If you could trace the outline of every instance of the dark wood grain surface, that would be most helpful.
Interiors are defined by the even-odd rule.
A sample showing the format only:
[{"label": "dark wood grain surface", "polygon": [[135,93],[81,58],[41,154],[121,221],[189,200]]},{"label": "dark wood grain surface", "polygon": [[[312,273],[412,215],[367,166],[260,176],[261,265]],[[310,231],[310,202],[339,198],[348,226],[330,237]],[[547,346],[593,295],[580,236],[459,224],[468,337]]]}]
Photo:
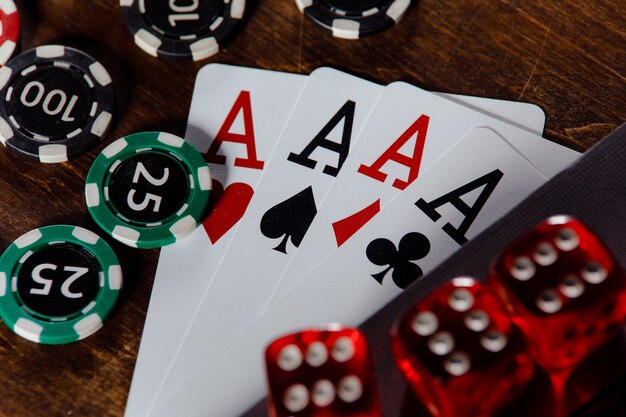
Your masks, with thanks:
[{"label": "dark wood grain surface", "polygon": [[[22,22],[21,50],[55,42],[83,49],[100,60],[111,73],[116,91],[115,125],[103,145],[65,164],[43,165],[0,149],[0,249],[6,248],[15,238],[34,228],[57,223],[75,224],[101,232],[90,219],[84,203],[83,190],[86,172],[98,152],[115,138],[144,129],[159,129],[183,136],[196,72],[209,61],[304,73],[328,64],[380,83],[403,80],[431,90],[532,102],[541,106],[547,114],[546,138],[579,150],[585,150],[626,120],[626,12],[623,1],[507,0],[423,0],[416,3],[401,24],[383,34],[359,41],[338,41],[301,16],[293,0],[249,0],[247,20],[241,32],[216,57],[200,63],[158,60],[138,50],[125,26],[116,0],[17,0]],[[84,341],[64,346],[44,346],[25,341],[0,325],[0,416],[122,416],[136,358],[158,256],[157,250],[134,250],[112,242],[125,271],[125,286],[119,307],[106,327]]]}]

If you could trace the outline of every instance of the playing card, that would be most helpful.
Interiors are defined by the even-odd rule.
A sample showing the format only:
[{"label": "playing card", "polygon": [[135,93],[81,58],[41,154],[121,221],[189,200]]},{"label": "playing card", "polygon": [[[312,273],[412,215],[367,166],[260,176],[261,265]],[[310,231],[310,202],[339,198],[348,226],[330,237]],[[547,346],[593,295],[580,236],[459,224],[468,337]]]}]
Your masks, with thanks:
[{"label": "playing card", "polygon": [[529,131],[542,137],[544,129],[546,117],[544,111],[537,105],[529,103],[471,96],[435,92],[432,93],[448,100],[495,118],[507,123]]},{"label": "playing card", "polygon": [[350,239],[359,228],[364,226],[378,213],[385,204],[418,178],[422,170],[426,169],[472,127],[491,126],[506,137],[533,164],[548,177],[552,177],[575,160],[579,154],[534,134],[465,107],[455,105],[450,101],[404,83],[392,83],[385,91],[362,132],[359,142],[360,146],[354,150],[342,173],[333,186],[311,226],[311,231],[301,246],[301,251],[293,257],[267,305],[275,302],[331,253]]},{"label": "playing card", "polygon": [[162,249],[127,404],[126,416],[145,415],[156,395],[188,327],[184,324],[195,315],[202,296],[209,285],[216,269],[225,252],[238,222],[245,212],[257,184],[307,78],[299,75],[216,64],[204,66],[198,73],[185,138],[205,155],[212,174],[215,206],[203,225],[190,236],[174,245]]},{"label": "playing card", "polygon": [[179,390],[165,394],[161,406],[154,409],[153,417],[164,417],[173,415],[202,416],[209,414],[226,417],[239,415],[261,398],[265,391],[262,364],[263,349],[270,340],[284,333],[332,322],[356,326],[398,294],[406,282],[416,280],[460,247],[459,236],[471,239],[542,184],[547,179],[491,129],[480,128],[475,130],[447,153],[429,170],[397,197],[363,229],[315,269],[310,276],[279,301],[216,356],[201,363],[196,362],[196,371]]},{"label": "playing card", "polygon": [[257,189],[229,247],[228,256],[224,258],[206,295],[164,383],[161,392],[167,392],[179,386],[197,367],[197,358],[213,355],[249,324],[263,308],[273,287],[272,278],[280,276],[287,260],[301,242],[320,204],[346,159],[356,137],[383,89],[379,85],[333,70],[321,68],[311,74],[273,155],[267,166]]},{"label": "playing card", "polygon": [[[262,288],[251,289],[246,286],[233,286],[232,279],[222,279],[223,289],[208,286],[205,292],[220,301],[205,302],[208,311],[200,310],[198,323],[195,328],[191,327],[189,339],[184,341],[179,351],[184,353],[171,362],[171,370],[162,386],[167,389],[178,385],[178,381],[194,369],[194,354],[206,355],[208,350],[215,347],[206,347],[211,343],[216,346],[215,340],[209,338],[207,332],[198,330],[207,328],[206,320],[215,320],[225,311],[224,304],[231,309],[232,314],[228,314],[229,318],[227,330],[219,330],[220,335],[236,334],[237,328],[241,328],[256,316],[261,305],[268,301],[267,289],[273,284],[261,282]],[[317,212],[309,209],[313,206],[315,199],[312,188],[302,190],[276,204],[265,213],[258,227],[265,237],[283,236],[282,241],[275,246],[276,251],[287,252],[287,237],[283,230],[276,230],[275,225],[297,229],[297,222],[310,221]],[[322,159],[326,156],[319,151],[325,149],[330,152],[330,157],[322,174],[328,174],[326,168],[345,161],[348,144],[343,137],[335,137],[333,142],[345,144],[343,151],[333,155],[332,143],[326,137],[347,132],[345,125],[340,129],[345,115],[349,115],[350,108],[347,100],[342,103],[344,97],[340,96],[334,100],[339,110],[336,114],[327,113],[319,125],[325,123],[319,132],[310,132],[317,135],[307,144],[308,148],[303,145],[301,155],[312,149],[316,152],[315,157]],[[241,244],[234,245],[234,254],[229,252],[231,266],[227,266],[235,277],[245,277],[262,272],[267,278],[274,275],[273,270],[282,271],[280,265],[283,260],[275,261],[262,258],[260,267],[254,264],[255,257],[250,257],[249,253],[254,253],[253,240],[244,238]],[[327,97],[320,101],[316,94],[324,88],[333,87],[332,80],[337,79],[336,84],[346,88],[346,78],[357,85],[353,88],[359,92],[359,103],[363,104],[366,98],[370,103],[375,94],[371,92],[368,97],[363,95],[362,86],[364,82],[370,91],[382,88],[331,69],[320,69],[313,74],[312,79],[319,79],[317,86],[309,87],[315,96],[313,100],[315,104],[322,103],[326,106]],[[512,104],[509,103],[510,112],[501,117],[512,117],[521,122],[531,120],[534,129],[541,129],[545,120],[542,112],[537,106],[515,103],[515,111],[511,110]],[[503,115],[503,103],[495,100],[483,100],[476,98],[456,96],[455,100],[464,100],[475,105],[484,104],[492,111]],[[253,300],[248,297],[242,306],[233,311],[232,300],[241,301],[242,294],[255,295]],[[299,218],[294,218],[295,224],[278,220],[283,216],[294,212],[299,214]],[[301,230],[299,234],[291,235],[290,243],[299,244],[306,230]],[[291,151],[286,163],[290,168],[295,160],[288,160],[293,156]],[[321,181],[331,182],[333,175],[329,175],[330,179],[321,175]],[[308,114],[313,111],[305,108],[301,113]],[[245,260],[244,264],[236,253],[241,253]],[[259,195],[271,194],[260,189]],[[268,183],[275,186],[277,178]],[[285,172],[277,170],[279,176],[283,176]],[[240,270],[246,264],[247,271]],[[310,144],[319,145],[319,150]],[[300,174],[308,177],[308,173],[303,174],[296,169]],[[299,132],[299,126],[293,129]],[[196,297],[189,297],[194,301]],[[186,350],[183,346],[189,346]],[[238,319],[241,324],[237,324]],[[308,163],[305,159],[304,164]]]},{"label": "playing card", "polygon": [[[156,397],[158,388],[169,370],[177,351],[198,308],[204,293],[210,285],[216,269],[228,246],[237,222],[243,214],[246,204],[262,173],[258,161],[262,161],[265,168],[271,146],[277,143],[278,133],[286,119],[280,119],[289,111],[287,107],[306,80],[304,76],[210,63],[199,72],[192,102],[186,139],[206,155],[219,189],[228,189],[215,211],[207,220],[204,228],[198,230],[190,237],[175,245],[162,249],[158,267],[126,412],[127,416],[142,415]],[[545,115],[539,107],[532,104],[458,95],[440,94],[444,97],[504,119],[540,133],[545,122]],[[272,104],[277,102],[283,105],[277,108]]]}]

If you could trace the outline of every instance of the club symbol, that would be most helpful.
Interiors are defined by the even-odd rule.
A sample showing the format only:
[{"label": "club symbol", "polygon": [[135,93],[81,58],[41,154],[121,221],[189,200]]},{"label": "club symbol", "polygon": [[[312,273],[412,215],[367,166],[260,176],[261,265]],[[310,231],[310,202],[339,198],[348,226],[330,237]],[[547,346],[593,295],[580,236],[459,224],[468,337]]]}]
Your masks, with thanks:
[{"label": "club symbol", "polygon": [[410,261],[420,260],[427,256],[430,250],[430,243],[428,238],[423,234],[416,232],[411,232],[402,237],[400,241],[397,250],[394,243],[387,239],[381,238],[373,240],[366,248],[366,257],[374,264],[380,266],[389,266],[384,270],[371,276],[382,285],[384,278],[390,270],[393,270],[392,275],[393,282],[400,288],[403,289],[423,275],[422,268]]}]

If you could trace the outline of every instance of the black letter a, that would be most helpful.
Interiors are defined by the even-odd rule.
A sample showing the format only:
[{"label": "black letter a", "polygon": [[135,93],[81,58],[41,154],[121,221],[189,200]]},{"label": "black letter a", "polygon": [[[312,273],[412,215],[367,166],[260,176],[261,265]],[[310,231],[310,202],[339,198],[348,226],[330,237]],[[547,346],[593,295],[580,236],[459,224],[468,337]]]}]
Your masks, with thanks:
[{"label": "black letter a", "polygon": [[[337,167],[325,166],[323,173],[336,177],[349,154],[349,150],[353,123],[355,108],[355,101],[348,100],[343,106],[305,148],[300,154],[290,153],[288,160],[309,168],[314,169],[318,162],[309,158],[317,147],[321,147],[340,154]],[[345,118],[343,129],[342,140],[340,144],[329,140],[325,137]]]},{"label": "black letter a", "polygon": [[[450,203],[460,212],[466,217],[458,228],[449,223],[445,224],[442,228],[446,233],[460,245],[467,243],[466,233],[503,176],[503,173],[497,169],[458,188],[428,203],[424,199],[420,199],[414,204],[420,209],[432,220],[435,222],[442,216],[435,210],[445,204]],[[463,196],[483,186],[484,188],[472,207],[468,205],[460,198]]]}]

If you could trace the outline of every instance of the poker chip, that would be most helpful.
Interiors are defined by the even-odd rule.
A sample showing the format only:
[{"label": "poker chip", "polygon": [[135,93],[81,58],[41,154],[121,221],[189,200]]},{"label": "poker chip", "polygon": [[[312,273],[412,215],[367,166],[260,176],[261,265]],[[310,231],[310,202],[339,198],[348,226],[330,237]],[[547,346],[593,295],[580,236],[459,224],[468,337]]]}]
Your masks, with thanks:
[{"label": "poker chip", "polygon": [[19,35],[19,17],[16,5],[12,0],[0,0],[0,65],[4,65],[12,56],[16,48]]},{"label": "poker chip", "polygon": [[54,225],[33,230],[16,239],[0,257],[0,318],[18,335],[34,342],[45,344],[63,344],[80,340],[99,330],[113,309],[122,285],[122,271],[116,255],[107,243],[94,233],[81,227],[64,225]]},{"label": "poker chip", "polygon": [[95,160],[87,175],[85,193],[88,210],[98,225],[117,240],[132,247],[153,248],[173,243],[195,230],[207,213],[211,194],[211,178],[209,169],[201,154],[181,138],[168,133],[158,132],[142,132],[123,137],[110,144]]},{"label": "poker chip", "polygon": [[334,37],[346,39],[358,39],[364,36],[380,32],[393,26],[401,20],[411,3],[411,0],[364,0],[360,1],[348,0],[295,0],[298,7],[305,16],[320,26],[332,32]]},{"label": "poker chip", "polygon": [[119,0],[125,22],[133,35],[136,44],[147,53],[155,57],[182,58],[191,58],[195,61],[207,58],[217,53],[220,47],[234,31],[242,19],[245,11],[245,0],[197,0],[181,2],[155,0]]},{"label": "poker chip", "polygon": [[112,121],[113,91],[110,75],[100,63],[81,51],[60,45],[45,45],[25,52],[15,57],[0,69],[0,141],[9,148],[23,155],[35,158],[44,163],[54,163],[67,161],[69,157],[82,153],[97,144],[107,132]]}]

